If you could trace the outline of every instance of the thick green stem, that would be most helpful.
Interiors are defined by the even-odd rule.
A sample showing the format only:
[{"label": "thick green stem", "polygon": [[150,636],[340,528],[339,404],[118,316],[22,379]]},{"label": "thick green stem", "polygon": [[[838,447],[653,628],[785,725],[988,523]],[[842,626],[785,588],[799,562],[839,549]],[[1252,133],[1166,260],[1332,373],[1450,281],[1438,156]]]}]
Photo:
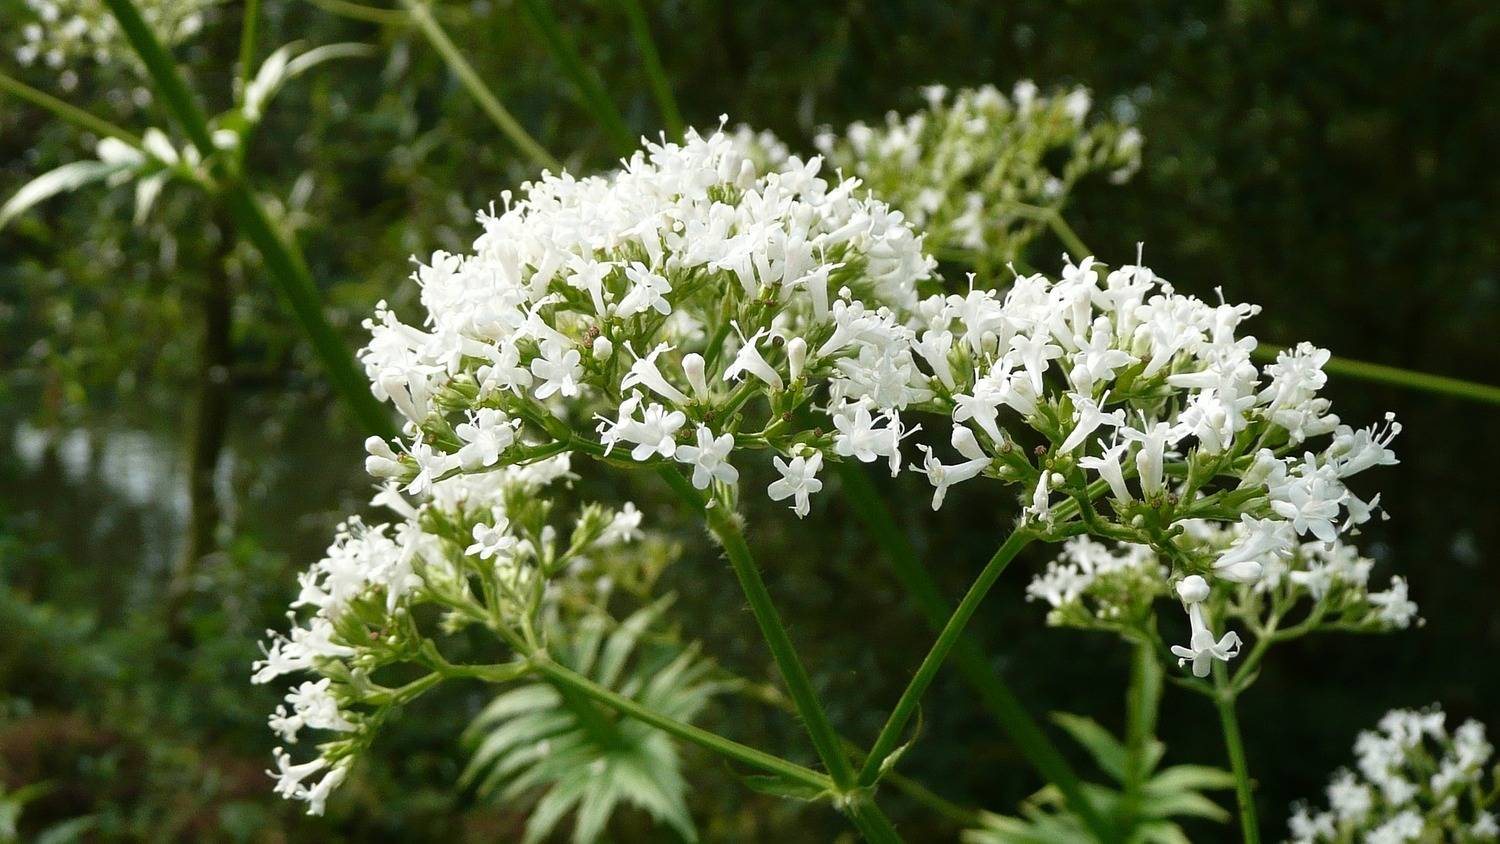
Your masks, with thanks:
[{"label": "thick green stem", "polygon": [[871,844],[901,844],[902,839],[889,819],[873,800],[866,796],[859,796],[843,808],[844,812],[865,840]]},{"label": "thick green stem", "polygon": [[948,619],[928,653],[905,689],[871,749],[857,782],[868,786],[878,781],[884,761],[896,748],[907,723],[915,712],[923,696],[950,652],[958,642],[964,629],[995,582],[1014,558],[1034,537],[1027,531],[1018,527],[997,550]]},{"label": "thick green stem", "polygon": [[668,134],[674,140],[680,141],[684,134],[684,123],[668,78],[664,70],[645,14],[638,0],[620,0],[629,21],[632,35],[646,70],[650,84]]},{"label": "thick green stem", "polygon": [[1235,695],[1228,680],[1227,673],[1222,663],[1216,663],[1214,668],[1215,702],[1221,723],[1227,753],[1236,784],[1236,794],[1244,844],[1259,844],[1260,838],[1251,780],[1245,755],[1243,742],[1235,709]]},{"label": "thick green stem", "polygon": [[1124,788],[1125,798],[1122,804],[1122,828],[1127,831],[1135,829],[1140,819],[1140,810],[1145,784],[1149,775],[1149,749],[1154,737],[1163,681],[1162,670],[1151,641],[1145,639],[1136,642],[1132,657],[1131,678],[1126,700],[1127,716],[1126,733],[1128,757]]},{"label": "thick green stem", "polygon": [[432,14],[424,0],[404,0],[404,4],[413,20],[467,90],[496,125],[517,147],[540,167],[557,172],[563,170],[562,165],[527,132],[494,95],[464,57]]},{"label": "thick green stem", "polygon": [[[978,695],[981,703],[1017,746],[1023,756],[1044,779],[1060,789],[1068,803],[1100,840],[1109,841],[1117,837],[1083,792],[1080,778],[1039,724],[996,673],[971,637],[961,638],[953,652],[954,663]],[[838,462],[837,467],[846,497],[890,563],[894,572],[935,633],[941,629],[952,610],[933,578],[864,471],[852,464]]]},{"label": "thick green stem", "polygon": [[786,686],[788,693],[818,753],[834,783],[841,792],[847,792],[855,786],[854,772],[848,756],[842,750],[838,736],[817,697],[810,678],[802,664],[761,576],[734,514],[720,501],[706,500],[673,466],[662,466],[658,472],[681,498],[702,512],[710,530],[721,544]]},{"label": "thick green stem", "polygon": [[556,685],[598,702],[622,714],[659,729],[669,734],[756,769],[781,776],[799,784],[823,790],[831,789],[833,784],[828,777],[796,764],[689,724],[672,719],[596,683],[588,678],[552,661],[539,658],[534,661],[536,671]]}]

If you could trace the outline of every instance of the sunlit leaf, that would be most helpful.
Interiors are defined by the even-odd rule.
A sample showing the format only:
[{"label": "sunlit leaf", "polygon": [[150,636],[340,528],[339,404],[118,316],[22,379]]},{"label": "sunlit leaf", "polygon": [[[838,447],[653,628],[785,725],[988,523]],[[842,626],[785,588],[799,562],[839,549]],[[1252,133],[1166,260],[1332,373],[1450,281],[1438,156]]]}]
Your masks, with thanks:
[{"label": "sunlit leaf", "polygon": [[108,162],[93,160],[68,163],[42,174],[21,187],[0,209],[0,228],[4,228],[9,222],[32,207],[50,198],[105,179],[126,169],[130,165],[117,161]]}]

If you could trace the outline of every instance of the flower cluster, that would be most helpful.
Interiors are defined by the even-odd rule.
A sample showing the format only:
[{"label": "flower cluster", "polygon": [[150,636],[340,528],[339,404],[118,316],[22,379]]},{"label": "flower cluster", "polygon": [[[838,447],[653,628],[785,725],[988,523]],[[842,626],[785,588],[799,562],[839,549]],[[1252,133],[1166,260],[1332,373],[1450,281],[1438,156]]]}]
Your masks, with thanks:
[{"label": "flower cluster", "polygon": [[1491,809],[1500,798],[1500,768],[1487,770],[1494,753],[1483,724],[1471,719],[1450,732],[1443,711],[1435,705],[1423,711],[1393,710],[1380,719],[1378,730],[1361,732],[1355,743],[1358,771],[1339,770],[1327,788],[1329,810],[1315,811],[1304,805],[1296,806],[1290,822],[1290,842],[1297,844],[1356,841],[1378,844],[1402,844],[1431,841],[1482,842],[1500,840],[1500,825]]},{"label": "flower cluster", "polygon": [[[1025,521],[1041,533],[1083,533],[1151,548],[1177,579],[1196,575],[1208,582],[1255,583],[1302,540],[1332,543],[1372,517],[1379,496],[1365,502],[1345,485],[1354,474],[1397,461],[1388,444],[1401,428],[1388,417],[1386,425],[1359,429],[1343,424],[1320,395],[1328,353],[1303,343],[1260,370],[1250,359],[1257,340],[1239,333],[1242,322],[1259,311],[1254,305],[1215,303],[1180,294],[1139,263],[1108,271],[1089,258],[1067,265],[1058,281],[1039,275],[1019,277],[1005,295],[986,290],[927,298],[913,317],[917,354],[932,370],[930,407],[952,414],[958,463],[945,463],[929,448],[924,464],[939,506],[951,485],[984,474],[1024,486]],[[1196,520],[1239,525],[1232,544],[1205,556],[1184,524]],[[1196,583],[1183,598],[1195,627],[1191,651],[1227,658],[1234,646],[1200,629]]]},{"label": "flower cluster", "polygon": [[[497,214],[484,212],[473,255],[437,254],[415,274],[426,313],[420,329],[380,306],[362,357],[377,396],[391,401],[407,419],[405,439],[371,443],[370,471],[419,495],[436,480],[579,450],[604,460],[680,465],[696,487],[732,495],[740,475],[733,458],[747,450],[768,450],[779,477],[766,492],[805,516],[827,460],[883,461],[895,475],[907,462],[901,443],[919,429],[916,413],[949,418],[956,463],[919,444],[937,508],[953,485],[984,475],[1022,487],[1026,530],[1053,538],[1082,534],[1150,547],[1176,577],[1252,584],[1303,540],[1331,543],[1371,518],[1379,499],[1358,497],[1345,483],[1364,469],[1397,462],[1389,446],[1399,424],[1356,429],[1342,423],[1321,395],[1328,352],[1303,344],[1261,369],[1250,360],[1257,341],[1239,329],[1259,308],[1183,296],[1139,262],[1111,271],[1091,257],[1067,262],[1059,279],[1018,275],[1008,292],[921,293],[934,265],[901,213],[861,193],[853,180],[833,185],[819,177],[821,161],[792,158],[764,173],[746,151],[757,143],[743,131],[649,146],[608,177],[543,176]],[[1234,543],[1210,559],[1182,537],[1192,520],[1240,525]],[[1189,650],[1227,659],[1235,642],[1211,636],[1204,614],[1184,595],[1194,632]]]},{"label": "flower cluster", "polygon": [[[429,632],[419,629],[413,610],[422,604],[438,607],[447,633],[477,623],[511,643],[534,641],[538,617],[558,602],[567,584],[553,579],[566,572],[569,582],[595,592],[609,587],[612,569],[601,561],[619,557],[628,569],[661,549],[648,543],[621,548],[641,538],[640,513],[630,504],[617,512],[593,505],[582,507],[564,545],[551,519],[552,503],[538,495],[544,488],[571,477],[566,455],[484,476],[461,476],[435,482],[419,497],[409,498],[387,485],[372,502],[396,513],[396,522],[370,525],[355,517],[341,525],[325,557],[302,574],[288,634],[270,632],[265,657],[254,665],[253,682],[269,683],[287,675],[311,675],[291,688],[268,722],[284,743],[294,746],[308,729],[326,735],[313,757],[297,763],[286,748],[276,750],[276,793],[307,802],[311,814],[320,814],[330,793],[341,783],[390,710],[414,698],[447,676],[465,676],[438,653]],[[377,671],[396,664],[420,665],[433,673],[403,686],[387,687],[376,680]]]},{"label": "flower cluster", "polygon": [[878,128],[855,122],[840,136],[825,132],[814,141],[833,165],[861,178],[870,190],[902,211],[927,234],[933,249],[944,255],[978,254],[998,264],[1015,259],[1046,224],[1034,211],[1059,208],[1076,182],[1091,172],[1106,171],[1114,183],[1124,183],[1140,166],[1140,131],[1116,121],[1090,121],[1091,96],[1084,87],[1046,97],[1030,80],[1016,84],[1010,96],[991,86],[956,91],[951,99],[943,85],[926,87],[927,108],[904,117],[892,112]]},{"label": "flower cluster", "polygon": [[1242,579],[1219,577],[1211,584],[1202,574],[1190,574],[1171,584],[1171,568],[1160,554],[1143,544],[1121,544],[1113,548],[1086,537],[1072,538],[1027,588],[1027,598],[1049,604],[1049,625],[1111,631],[1133,639],[1149,641],[1156,638],[1155,602],[1175,596],[1189,612],[1189,645],[1172,647],[1169,652],[1201,677],[1207,675],[1213,658],[1228,660],[1241,649],[1241,633],[1232,630],[1217,638],[1210,631],[1210,619],[1241,624],[1255,642],[1281,642],[1320,631],[1385,632],[1404,629],[1419,621],[1404,578],[1392,576],[1386,589],[1372,592],[1369,580],[1375,561],[1360,556],[1353,547],[1341,541],[1293,543],[1284,552],[1261,552],[1240,560],[1255,545],[1249,540],[1258,528],[1256,520],[1248,516],[1240,523],[1220,524],[1194,519],[1183,523],[1184,532],[1173,540],[1179,557],[1201,567],[1238,568]]},{"label": "flower cluster", "polygon": [[[682,464],[698,488],[735,484],[734,450],[773,449],[781,477],[767,492],[806,514],[825,451],[869,461],[882,457],[899,469],[904,409],[931,396],[912,352],[912,336],[897,314],[909,312],[934,264],[900,213],[861,195],[854,180],[831,184],[819,176],[821,161],[790,158],[775,172],[760,172],[741,141],[720,131],[706,138],[691,132],[684,144],[652,144],[608,176],[585,178],[548,174],[523,186],[521,199],[505,193],[503,211],[479,214],[483,231],[469,256],[438,253],[415,273],[425,311],[418,329],[382,305],[371,322],[372,339],[361,355],[377,396],[391,401],[407,419],[407,441],[372,446],[372,467],[418,493],[436,478],[521,462],[545,451],[584,450],[605,458]],[[597,421],[597,440],[582,433]]]},{"label": "flower cluster", "polygon": [[[13,50],[17,60],[22,65],[40,64],[57,72],[77,62],[89,60],[104,64],[120,60],[137,61],[114,17],[100,0],[25,0],[25,5],[36,19],[18,27],[23,42]],[[138,4],[142,17],[167,45],[179,43],[192,37],[202,29],[207,11],[214,0],[146,0]]]}]

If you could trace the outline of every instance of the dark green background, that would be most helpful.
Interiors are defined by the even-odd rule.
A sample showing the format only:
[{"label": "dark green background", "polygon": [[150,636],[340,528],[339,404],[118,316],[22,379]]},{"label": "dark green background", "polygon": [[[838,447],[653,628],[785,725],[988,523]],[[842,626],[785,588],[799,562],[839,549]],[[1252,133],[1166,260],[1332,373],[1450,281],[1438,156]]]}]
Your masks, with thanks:
[{"label": "dark green background", "polygon": [[[522,816],[450,793],[460,763],[456,733],[484,699],[482,689],[447,689],[402,720],[322,820],[302,820],[269,793],[271,691],[244,682],[262,629],[279,623],[299,571],[324,547],[333,524],[366,496],[356,429],[333,404],[295,330],[260,283],[253,254],[235,254],[234,409],[220,488],[231,505],[218,548],[195,578],[186,644],[163,637],[159,602],[182,525],[181,445],[192,400],[201,279],[217,248],[208,206],[190,190],[172,187],[144,230],[129,226],[129,191],[94,188],[49,204],[0,234],[0,431],[0,512],[0,778],[8,787],[48,779],[58,788],[28,810],[26,828],[93,813],[105,840],[509,840]],[[1347,356],[1492,382],[1500,381],[1500,72],[1500,11],[1490,2],[746,3],[667,2],[647,11],[688,121],[711,126],[719,115],[773,130],[802,150],[817,127],[916,107],[919,84],[1087,84],[1103,109],[1128,100],[1147,139],[1143,171],[1122,189],[1095,180],[1080,186],[1068,218],[1105,261],[1120,263],[1144,240],[1148,263],[1183,290],[1264,304],[1255,329],[1268,342],[1309,339]],[[1281,836],[1290,800],[1318,796],[1332,768],[1350,761],[1353,735],[1389,708],[1441,701],[1454,716],[1479,716],[1500,730],[1500,506],[1500,410],[1337,378],[1328,390],[1343,418],[1364,425],[1389,408],[1402,419],[1401,464],[1371,476],[1393,518],[1366,531],[1366,552],[1409,579],[1427,626],[1392,637],[1307,640],[1275,653],[1244,705],[1243,721],[1268,839]],[[408,254],[462,248],[473,235],[472,211],[525,178],[527,167],[415,34],[341,20],[302,2],[268,2],[262,53],[283,40],[376,42],[379,58],[329,65],[290,85],[273,107],[250,158],[265,187],[284,201],[305,180],[298,236],[352,346],[374,300],[410,298]],[[749,515],[769,580],[841,729],[868,740],[929,642],[850,512],[828,493],[804,523],[761,503]],[[1079,711],[1119,727],[1125,652],[1106,638],[1044,629],[1041,609],[1021,601],[1022,584],[1044,557],[1033,551],[1002,580],[974,627],[1031,708]],[[446,5],[456,41],[527,127],[574,168],[602,168],[614,158],[531,27],[508,3]],[[943,674],[926,701],[924,737],[902,766],[952,800],[1006,812],[1039,784],[953,676]],[[677,525],[690,550],[672,576],[687,629],[734,670],[768,678],[765,654],[726,568],[651,482],[588,474],[595,489],[636,497],[655,523]],[[951,596],[963,590],[1017,510],[1009,495],[973,484],[933,516],[919,477],[885,488]],[[748,795],[720,763],[689,750],[699,824],[709,839],[824,841],[844,830],[837,816]],[[636,131],[656,133],[658,120],[621,11],[603,2],[558,4],[557,11]],[[88,153],[77,132],[12,99],[0,99],[0,195],[42,170]],[[1171,760],[1223,764],[1216,721],[1205,702],[1169,688],[1161,724]],[[214,108],[225,108],[240,7],[227,4],[203,36],[177,51]],[[79,69],[84,82],[69,98],[138,129],[162,119],[156,109],[128,109],[107,92],[140,84],[124,66]],[[798,726],[748,704],[724,700],[706,721],[754,744],[801,749]],[[892,812],[912,840],[952,840],[955,831],[895,797]],[[0,0],[0,45],[9,51],[20,3]],[[620,840],[657,840],[637,818],[614,826]],[[1060,245],[1043,240],[1030,262],[1053,267]],[[1230,827],[1196,827],[1195,840],[1232,840]],[[51,73],[3,67],[46,89]],[[20,459],[44,432],[53,444]]]}]

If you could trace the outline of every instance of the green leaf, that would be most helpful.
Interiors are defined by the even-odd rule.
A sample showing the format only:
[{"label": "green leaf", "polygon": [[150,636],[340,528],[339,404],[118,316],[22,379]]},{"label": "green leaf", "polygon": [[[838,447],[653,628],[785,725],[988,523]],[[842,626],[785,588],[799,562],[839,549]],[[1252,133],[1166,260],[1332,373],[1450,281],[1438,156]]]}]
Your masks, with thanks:
[{"label": "green leaf", "polygon": [[1210,766],[1190,765],[1178,765],[1167,768],[1148,782],[1147,789],[1164,793],[1176,791],[1193,791],[1207,789],[1227,789],[1235,787],[1236,781],[1231,772]]},{"label": "green leaf", "polygon": [[[572,840],[581,844],[603,838],[611,815],[622,805],[634,805],[687,840],[697,840],[685,799],[687,788],[674,740],[660,731],[634,719],[613,717],[588,701],[562,692],[539,677],[530,677],[499,696],[476,717],[464,735],[473,755],[460,780],[483,797],[507,803],[540,793],[527,826],[525,841],[546,840],[569,813],[575,813]],[[612,691],[677,720],[692,721],[719,687],[709,679],[713,666],[699,656],[696,648],[664,644],[669,638],[656,627],[670,601],[665,598],[640,609],[618,624],[597,611],[556,621],[546,631],[554,659]]]},{"label": "green leaf", "polygon": [[339,43],[313,48],[299,55],[293,56],[296,44],[285,45],[276,50],[261,64],[252,80],[246,85],[241,110],[249,122],[254,123],[259,120],[270,101],[285,83],[319,64],[335,59],[371,56],[375,52],[370,45],[358,43]]},{"label": "green leaf", "polygon": [[782,798],[810,802],[818,801],[827,795],[827,790],[818,788],[802,783],[788,780],[776,775],[758,775],[742,775],[741,780],[747,787],[756,792]]},{"label": "green leaf", "polygon": [[86,160],[66,164],[38,176],[20,188],[0,209],[0,229],[4,228],[11,220],[36,205],[54,196],[72,191],[125,170],[129,165],[118,161],[107,162],[94,160]]},{"label": "green leaf", "polygon": [[1154,794],[1148,790],[1142,801],[1142,811],[1146,816],[1157,819],[1181,816],[1199,817],[1220,822],[1225,822],[1231,819],[1231,814],[1203,795],[1193,791],[1180,791],[1163,794]]},{"label": "green leaf", "polygon": [[1123,781],[1126,775],[1128,754],[1126,747],[1106,729],[1091,719],[1067,713],[1053,713],[1052,720],[1066,731],[1093,756],[1100,769],[1118,781]]}]

